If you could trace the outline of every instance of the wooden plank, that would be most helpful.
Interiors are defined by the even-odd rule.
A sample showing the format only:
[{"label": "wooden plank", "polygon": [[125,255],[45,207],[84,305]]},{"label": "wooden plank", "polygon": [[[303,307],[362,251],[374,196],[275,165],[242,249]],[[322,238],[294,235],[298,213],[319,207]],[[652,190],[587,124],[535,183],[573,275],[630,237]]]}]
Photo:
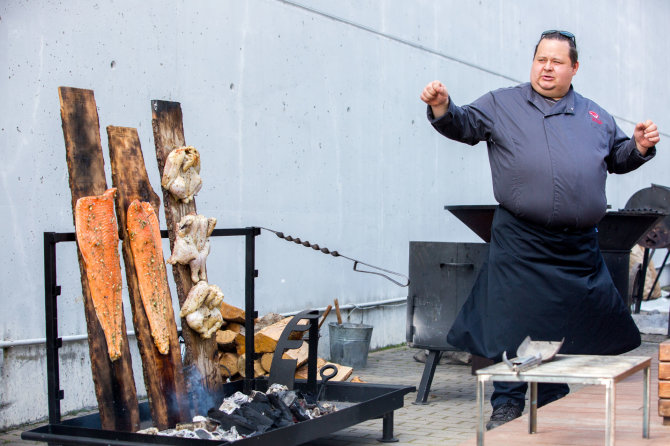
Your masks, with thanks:
[{"label": "wooden plank", "polygon": [[[123,256],[136,336],[143,366],[145,384],[154,426],[162,430],[174,427],[176,423],[190,420],[191,416],[183,374],[180,348],[174,314],[171,304],[166,307],[167,313],[169,350],[166,355],[159,353],[151,334],[151,329],[141,296],[135,260],[129,241],[127,225],[128,208],[134,200],[151,203],[158,217],[160,202],[149,181],[136,128],[107,126],[107,130],[112,171],[113,186],[117,188],[116,210],[120,228]],[[169,298],[169,288],[164,260],[162,256],[156,263],[156,274]]]},{"label": "wooden plank", "polygon": [[659,399],[659,405],[658,403],[659,412],[659,416],[670,417],[670,399]]},{"label": "wooden plank", "polygon": [[670,340],[667,340],[660,344],[659,345],[659,361],[665,361],[670,362]]},{"label": "wooden plank", "polygon": [[670,362],[661,362],[663,363],[659,363],[658,376],[659,379],[664,380],[670,380]]},{"label": "wooden plank", "polygon": [[670,381],[659,381],[659,385],[658,392],[659,398],[661,398],[670,399]]},{"label": "wooden plank", "polygon": [[[190,371],[194,371],[196,376],[186,376],[187,381],[191,383],[199,383],[205,392],[210,395],[217,393],[221,390],[223,382],[218,365],[218,350],[215,336],[208,339],[202,339],[198,333],[190,328],[186,322],[185,317],[181,319],[182,334],[185,344],[184,366]],[[181,106],[176,102],[153,100],[151,104],[152,112],[152,124],[159,174],[162,179],[165,163],[170,152],[174,149],[185,145]],[[183,216],[196,211],[196,203],[194,199],[188,203],[183,203],[173,197],[169,191],[163,189],[163,200],[171,250],[173,249],[179,222]],[[184,303],[192,286],[190,267],[188,265],[174,264],[172,268],[180,306]],[[202,407],[205,412],[210,407]]]},{"label": "wooden plank", "polygon": [[[82,289],[87,327],[92,374],[102,427],[110,430],[135,431],[139,429],[140,425],[138,404],[129,348],[125,320],[122,327],[122,346],[121,357],[112,363],[109,358],[104,334],[96,315],[91,297],[84,260],[77,249],[81,276]],[[101,142],[98,115],[93,91],[59,86],[60,107],[72,201],[73,217],[76,202],[80,197],[99,195],[103,194],[107,188]]]}]

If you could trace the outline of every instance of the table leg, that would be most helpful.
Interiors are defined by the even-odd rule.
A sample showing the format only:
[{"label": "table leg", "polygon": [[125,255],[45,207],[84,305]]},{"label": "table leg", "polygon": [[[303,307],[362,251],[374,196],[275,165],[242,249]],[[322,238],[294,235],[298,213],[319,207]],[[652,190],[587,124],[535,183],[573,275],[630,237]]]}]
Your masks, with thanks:
[{"label": "table leg", "polygon": [[614,446],[615,436],[615,386],[613,380],[607,380],[606,387],[606,446]]},{"label": "table leg", "polygon": [[529,433],[532,434],[537,432],[537,390],[538,382],[530,382],[530,398],[529,421]]},{"label": "table leg", "polygon": [[649,438],[649,427],[650,419],[649,421],[650,399],[650,387],[651,381],[650,367],[646,367],[644,370],[643,387],[643,438]]},{"label": "table leg", "polygon": [[476,398],[478,410],[477,437],[477,446],[484,446],[484,408],[483,410],[484,399],[485,381],[480,377],[478,377],[476,391]]}]

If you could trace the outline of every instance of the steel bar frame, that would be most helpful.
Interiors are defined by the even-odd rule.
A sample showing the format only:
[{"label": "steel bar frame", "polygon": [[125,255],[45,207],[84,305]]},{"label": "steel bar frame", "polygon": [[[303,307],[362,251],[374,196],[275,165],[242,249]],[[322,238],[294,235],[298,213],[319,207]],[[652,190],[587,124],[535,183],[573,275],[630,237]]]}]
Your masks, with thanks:
[{"label": "steel bar frame", "polygon": [[[58,337],[58,296],[62,293],[57,281],[57,271],[56,248],[58,243],[65,242],[76,242],[76,235],[72,232],[64,233],[44,232],[44,274],[45,296],[46,340],[47,366],[47,395],[49,424],[58,424],[61,420],[61,411],[60,402],[64,397],[64,393],[60,386],[60,379],[58,355],[59,350],[62,346],[62,338]],[[215,229],[210,236],[245,236],[245,315],[247,327],[253,332],[254,320],[256,316],[255,310],[254,279],[259,275],[255,267],[255,237],[260,234],[260,228],[254,227],[228,229]],[[245,368],[247,373],[244,382],[244,392],[254,390],[253,357],[253,337],[246,337],[245,342],[246,351],[252,353],[246,356]],[[168,238],[168,230],[161,230],[161,238]]]},{"label": "steel bar frame", "polygon": [[[57,281],[56,247],[59,242],[76,242],[75,233],[44,232],[44,263],[47,365],[49,424],[21,433],[21,439],[46,442],[50,445],[108,445],[131,446],[146,444],[177,445],[223,445],[229,442],[148,435],[129,432],[109,431],[100,429],[99,412],[62,421],[60,402],[64,397],[64,392],[60,389],[58,351],[62,346],[62,340],[58,336],[57,299],[61,291]],[[353,406],[344,408],[328,415],[274,430],[236,441],[240,446],[251,445],[300,444],[373,418],[383,418],[383,436],[378,441],[387,442],[397,441],[393,436],[393,411],[404,406],[404,395],[417,390],[412,386],[350,383],[346,382],[334,382],[325,387],[325,400],[353,402]],[[215,229],[211,236],[245,236],[245,320],[248,331],[253,332],[254,320],[257,315],[255,309],[254,279],[259,275],[255,267],[255,238],[262,231],[258,226],[234,229]],[[254,378],[253,363],[255,355],[253,337],[248,336],[245,343],[247,353],[245,366],[246,376],[244,380],[224,384],[224,392],[260,390],[264,392],[269,384],[267,380]],[[316,363],[317,343],[310,343],[308,365],[308,377],[306,381],[296,382],[296,387],[305,392],[316,392]],[[309,339],[318,339],[317,315],[309,326]],[[141,420],[150,420],[148,402],[142,402],[139,407]],[[168,232],[163,229],[160,236],[167,238]]]}]

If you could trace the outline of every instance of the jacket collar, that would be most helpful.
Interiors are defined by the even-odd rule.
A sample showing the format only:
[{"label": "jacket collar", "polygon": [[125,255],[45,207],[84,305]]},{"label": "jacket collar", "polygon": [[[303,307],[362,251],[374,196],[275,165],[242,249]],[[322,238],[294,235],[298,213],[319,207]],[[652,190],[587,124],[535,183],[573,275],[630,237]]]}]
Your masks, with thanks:
[{"label": "jacket collar", "polygon": [[[567,94],[556,103],[545,115],[548,116],[560,114],[574,114],[575,104],[575,93],[572,85],[571,85]],[[544,113],[546,101],[543,96],[536,92],[532,87],[530,83],[527,83],[523,85],[526,92],[527,100],[533,104],[537,108]]]}]

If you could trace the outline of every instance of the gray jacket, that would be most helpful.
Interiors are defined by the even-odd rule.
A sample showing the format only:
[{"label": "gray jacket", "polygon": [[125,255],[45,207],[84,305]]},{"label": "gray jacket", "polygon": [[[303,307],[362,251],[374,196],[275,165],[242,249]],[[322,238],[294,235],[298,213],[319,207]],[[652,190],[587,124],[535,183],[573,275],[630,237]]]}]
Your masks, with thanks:
[{"label": "gray jacket", "polygon": [[651,148],[644,157],[638,152],[634,141],[627,137],[607,112],[594,102],[578,94],[571,87],[567,95],[553,105],[533,90],[529,83],[489,92],[469,105],[458,107],[450,98],[447,114],[436,120],[428,106],[428,118],[436,130],[448,138],[473,145],[481,141],[487,142],[495,200],[516,216],[550,228],[586,228],[595,225],[606,212],[605,186],[607,173],[624,173],[634,170],[655,155],[655,148]]}]

